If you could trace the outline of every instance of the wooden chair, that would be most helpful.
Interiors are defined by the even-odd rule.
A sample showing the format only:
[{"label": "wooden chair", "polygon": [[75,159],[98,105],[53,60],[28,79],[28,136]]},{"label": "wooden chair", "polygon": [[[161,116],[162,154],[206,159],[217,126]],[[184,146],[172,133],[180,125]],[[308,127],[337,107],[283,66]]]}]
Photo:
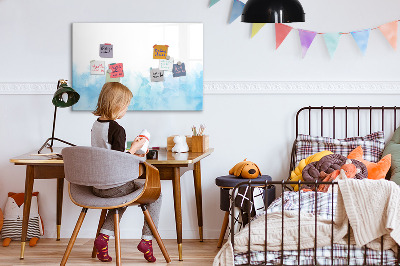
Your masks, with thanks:
[{"label": "wooden chair", "polygon": [[[157,169],[151,165],[130,154],[101,148],[87,147],[77,147],[72,147],[64,148],[62,152],[64,163],[65,178],[70,182],[69,187],[69,196],[73,203],[81,207],[83,207],[63,257],[60,265],[65,265],[67,261],[84,219],[88,209],[102,209],[96,236],[97,237],[102,226],[105,220],[106,214],[108,209],[117,209],[114,218],[116,265],[121,265],[120,230],[118,208],[133,205],[139,205],[144,213],[145,219],[149,226],[158,244],[167,263],[171,261],[166,249],[145,204],[151,203],[158,199],[161,192],[161,187],[159,173]],[[144,187],[126,196],[115,198],[103,198],[95,196],[91,190],[91,186],[114,185],[129,181],[134,175],[145,177],[144,181]],[[96,257],[96,251],[93,247],[92,257]],[[138,170],[138,160],[142,161]]]}]

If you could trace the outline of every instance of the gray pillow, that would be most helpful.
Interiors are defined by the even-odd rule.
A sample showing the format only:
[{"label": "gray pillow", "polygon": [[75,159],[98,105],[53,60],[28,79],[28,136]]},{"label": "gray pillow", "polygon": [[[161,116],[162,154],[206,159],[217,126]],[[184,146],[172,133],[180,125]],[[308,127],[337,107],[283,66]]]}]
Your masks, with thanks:
[{"label": "gray pillow", "polygon": [[394,133],[392,138],[385,146],[382,157],[383,157],[388,154],[391,154],[391,167],[386,177],[386,179],[388,179],[395,182],[396,184],[400,185],[400,128],[399,126]]}]

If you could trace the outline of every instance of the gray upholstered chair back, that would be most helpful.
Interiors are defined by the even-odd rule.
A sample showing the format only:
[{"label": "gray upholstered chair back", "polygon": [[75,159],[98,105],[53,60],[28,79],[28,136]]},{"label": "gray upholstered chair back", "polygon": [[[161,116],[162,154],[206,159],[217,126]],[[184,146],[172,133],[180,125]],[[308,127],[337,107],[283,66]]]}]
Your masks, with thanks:
[{"label": "gray upholstered chair back", "polygon": [[139,175],[139,163],[145,160],[141,158],[127,153],[101,148],[76,146],[74,147],[63,148],[62,153],[64,164],[65,179],[74,184],[86,186],[94,186],[98,187],[107,186],[116,186],[121,185],[138,177]]}]

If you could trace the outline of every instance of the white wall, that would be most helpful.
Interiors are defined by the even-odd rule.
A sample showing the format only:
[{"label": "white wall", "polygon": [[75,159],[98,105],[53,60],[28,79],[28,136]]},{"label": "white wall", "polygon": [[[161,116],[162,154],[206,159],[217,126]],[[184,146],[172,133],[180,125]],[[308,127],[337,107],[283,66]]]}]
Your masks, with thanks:
[{"label": "white wall", "polygon": [[[392,50],[379,31],[372,31],[367,55],[362,57],[354,41],[349,35],[343,36],[335,58],[330,60],[321,36],[317,37],[305,59],[301,59],[298,32],[292,32],[278,51],[274,50],[275,43],[273,25],[267,25],[250,41],[251,26],[237,21],[231,25],[227,24],[231,0],[222,0],[209,10],[207,0],[159,0],[135,1],[123,0],[116,2],[100,0],[76,1],[56,1],[0,0],[0,82],[55,82],[60,78],[71,78],[71,22],[204,22],[204,78],[208,81],[399,81],[399,53]],[[270,174],[276,181],[284,178],[288,170],[290,147],[294,137],[294,114],[300,107],[311,105],[398,105],[399,95],[312,95],[308,94],[284,95],[218,95],[206,94],[204,98],[204,112],[130,112],[121,121],[128,134],[128,138],[133,138],[144,127],[153,133],[153,145],[165,145],[167,136],[178,133],[189,134],[192,124],[205,123],[215,152],[202,162],[203,204],[205,238],[218,238],[223,215],[219,208],[219,192],[214,182],[215,177],[226,174],[235,163],[247,157],[259,165],[263,174]],[[9,158],[37,149],[51,133],[52,114],[51,95],[0,95],[0,207],[4,207],[8,191],[20,192],[24,190],[25,167],[12,165],[8,162]],[[372,0],[330,1],[302,0],[308,22],[292,26],[316,31],[347,31],[373,27],[398,19],[399,2],[386,0],[378,3]],[[59,109],[56,136],[79,145],[89,145],[91,124],[95,118],[88,112],[75,112]],[[34,190],[40,192],[40,209],[46,228],[46,237],[55,237],[56,180],[40,180],[35,182]],[[192,176],[187,172],[182,178],[183,237],[188,238],[197,238],[197,221]],[[159,229],[163,238],[175,238],[175,226],[171,182],[163,180],[162,187],[164,198]],[[130,208],[121,223],[123,238],[140,238],[142,217],[138,208]],[[61,237],[70,237],[80,209],[71,203],[65,190]],[[79,237],[93,237],[97,224],[99,212],[90,210]]]}]

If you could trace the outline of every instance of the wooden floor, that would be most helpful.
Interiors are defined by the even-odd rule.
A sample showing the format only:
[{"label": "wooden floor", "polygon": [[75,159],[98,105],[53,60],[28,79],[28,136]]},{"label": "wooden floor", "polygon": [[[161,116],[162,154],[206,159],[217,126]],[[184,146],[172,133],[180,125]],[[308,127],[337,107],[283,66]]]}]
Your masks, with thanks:
[{"label": "wooden floor", "polygon": [[[150,264],[143,258],[143,254],[136,249],[136,247],[140,240],[121,240],[122,254],[122,265],[167,265],[171,266],[176,265],[212,265],[213,259],[219,250],[216,248],[217,244],[217,240],[204,240],[204,242],[199,242],[199,240],[183,240],[183,261],[178,261],[178,252],[176,240],[163,240],[172,261],[169,265],[166,263],[156,242],[154,240],[153,247],[157,260],[155,264]],[[20,249],[20,242],[12,241],[9,247],[4,247],[0,246],[0,265],[59,265],[68,243],[69,239],[63,239],[60,241],[55,241],[55,239],[40,239],[36,247],[32,247],[26,246],[25,257],[24,261],[19,259]],[[113,239],[111,239],[109,248],[110,254],[113,258],[113,262],[109,263],[103,263],[96,259],[91,258],[91,253],[93,245],[93,240],[89,239],[77,239],[68,261],[67,265],[115,265],[114,259],[114,246]]]}]

